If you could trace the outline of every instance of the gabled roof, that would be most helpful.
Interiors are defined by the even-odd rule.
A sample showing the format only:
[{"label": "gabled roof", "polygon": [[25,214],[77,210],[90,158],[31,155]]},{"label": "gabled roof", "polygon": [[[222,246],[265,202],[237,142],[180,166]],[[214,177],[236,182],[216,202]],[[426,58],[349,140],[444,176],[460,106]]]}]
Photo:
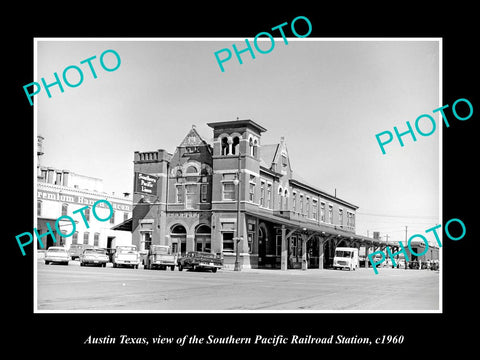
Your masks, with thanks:
[{"label": "gabled roof", "polygon": [[265,168],[270,169],[274,160],[280,144],[278,142],[277,144],[273,144],[261,145],[260,152],[260,166],[262,166]]},{"label": "gabled roof", "polygon": [[[292,184],[297,186],[304,187],[312,192],[317,193],[335,200],[353,208],[359,208],[357,206],[339,198],[318,187],[315,185],[313,185],[297,174],[291,169],[291,177],[289,180]],[[269,170],[272,168],[272,164],[278,156],[278,152],[282,150],[282,143],[273,144],[261,145],[260,154],[260,166]]]},{"label": "gabled roof", "polygon": [[208,145],[208,144],[199,134],[196,129],[195,125],[194,124],[188,133],[178,147],[197,146]]}]

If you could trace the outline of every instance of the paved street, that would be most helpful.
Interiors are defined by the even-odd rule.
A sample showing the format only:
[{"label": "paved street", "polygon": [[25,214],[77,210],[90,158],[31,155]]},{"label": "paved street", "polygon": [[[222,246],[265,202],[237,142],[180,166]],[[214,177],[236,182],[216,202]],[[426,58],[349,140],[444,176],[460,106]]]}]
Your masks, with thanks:
[{"label": "paved street", "polygon": [[276,270],[246,270],[239,273],[222,269],[216,273],[206,272],[147,270],[142,269],[112,268],[110,263],[107,268],[89,267],[80,267],[78,261],[70,261],[69,266],[57,265],[47,265],[38,261],[38,310],[108,310],[117,311],[140,310],[332,310],[439,310],[439,272],[427,270],[379,269],[380,273],[376,276],[372,269],[359,269],[354,272],[311,269],[306,271],[294,270],[283,272]]}]

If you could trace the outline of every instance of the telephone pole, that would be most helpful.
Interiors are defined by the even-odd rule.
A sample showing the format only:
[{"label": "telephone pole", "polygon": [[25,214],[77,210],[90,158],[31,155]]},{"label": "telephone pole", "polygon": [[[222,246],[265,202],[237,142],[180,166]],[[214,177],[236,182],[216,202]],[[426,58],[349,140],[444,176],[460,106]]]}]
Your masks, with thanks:
[{"label": "telephone pole", "polygon": [[[407,238],[407,228],[409,227],[405,226],[405,245],[409,244],[408,243]],[[405,256],[405,269],[406,271],[408,267],[407,266],[407,259]]]}]

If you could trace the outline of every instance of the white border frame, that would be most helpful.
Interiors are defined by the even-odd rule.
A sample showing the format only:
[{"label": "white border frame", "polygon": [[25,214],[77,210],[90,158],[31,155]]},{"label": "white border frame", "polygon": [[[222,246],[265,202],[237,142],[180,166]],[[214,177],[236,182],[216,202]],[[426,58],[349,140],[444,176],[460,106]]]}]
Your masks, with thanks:
[{"label": "white border frame", "polygon": [[[316,310],[110,310],[106,309],[98,310],[38,310],[37,277],[37,239],[33,239],[33,262],[34,276],[33,313],[40,313],[125,313],[248,313],[299,313],[303,314],[310,313],[386,313],[390,314],[401,313],[443,313],[443,300],[442,296],[443,290],[443,247],[439,247],[439,258],[441,266],[439,272],[439,310]],[[37,50],[38,42],[43,41],[117,41],[121,42],[128,41],[236,41],[254,40],[253,37],[241,38],[237,37],[215,38],[163,38],[159,37],[149,38],[142,37],[138,38],[113,38],[107,37],[95,38],[91,37],[77,38],[46,38],[33,38],[34,54],[33,72],[34,79],[38,79],[37,64],[38,54]],[[332,41],[336,42],[349,41],[383,41],[387,42],[396,41],[437,41],[439,45],[439,106],[443,106],[443,37],[437,37],[382,37],[360,38],[351,37],[325,38],[318,37],[306,38],[293,38],[287,37],[288,41]],[[36,150],[37,146],[37,102],[34,102],[33,108],[34,118],[34,135],[33,139],[34,175],[33,197],[34,201],[33,211],[33,224],[37,224],[37,204],[36,200],[37,184],[36,174],[37,164]],[[443,158],[443,127],[439,125],[439,201],[439,218],[441,223],[443,219],[443,200],[442,195],[443,183],[442,174],[443,168],[442,164]],[[276,42],[284,41],[283,38],[274,38]],[[260,41],[270,41],[270,39],[259,38]],[[439,234],[442,241],[443,232]]]}]

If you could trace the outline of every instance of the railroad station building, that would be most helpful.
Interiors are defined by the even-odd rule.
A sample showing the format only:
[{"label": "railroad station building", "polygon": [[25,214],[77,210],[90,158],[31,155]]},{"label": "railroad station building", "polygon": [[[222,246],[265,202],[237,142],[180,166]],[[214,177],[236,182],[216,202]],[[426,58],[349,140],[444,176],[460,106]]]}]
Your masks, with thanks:
[{"label": "railroad station building", "polygon": [[340,246],[364,247],[366,253],[386,247],[383,241],[355,234],[356,211],[358,206],[324,191],[320,187],[308,183],[292,170],[288,150],[284,138],[273,144],[263,144],[262,134],[268,130],[252,120],[236,120],[207,123],[213,132],[213,144],[208,143],[198,133],[194,125],[172,154],[165,150],[134,152],[133,216],[115,228],[132,231],[132,242],[145,252],[151,244],[170,245],[174,252],[205,251],[223,255],[226,268],[233,267],[238,246],[239,262],[243,268],[267,268],[290,269],[325,268],[332,265],[335,247]]}]

